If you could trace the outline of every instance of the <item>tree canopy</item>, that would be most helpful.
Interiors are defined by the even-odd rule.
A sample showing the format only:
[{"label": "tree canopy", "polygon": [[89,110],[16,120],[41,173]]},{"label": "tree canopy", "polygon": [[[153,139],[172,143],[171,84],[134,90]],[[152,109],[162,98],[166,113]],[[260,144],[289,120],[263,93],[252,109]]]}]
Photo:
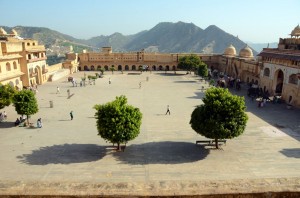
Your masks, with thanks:
[{"label": "tree canopy", "polygon": [[0,84],[0,109],[2,109],[6,106],[8,106],[12,103],[13,99],[14,94],[15,96],[16,91],[13,87],[8,84],[4,85]]},{"label": "tree canopy", "polygon": [[198,74],[199,76],[203,77],[207,77],[208,75],[208,70],[207,65],[203,62],[201,61],[199,65],[197,66]]},{"label": "tree canopy", "polygon": [[28,122],[29,122],[28,117],[29,119],[29,116],[34,114],[38,112],[38,106],[37,101],[34,94],[31,90],[21,90],[14,95],[13,100],[14,105],[16,110],[18,114],[22,115],[26,115],[27,117]]},{"label": "tree canopy", "polygon": [[120,150],[120,144],[125,143],[135,138],[139,135],[140,129],[141,124],[142,114],[138,108],[132,106],[127,104],[127,98],[122,95],[118,97],[113,101],[105,104],[99,105],[95,105],[94,108],[96,111],[95,115],[97,120],[97,124],[98,134],[104,139],[112,143],[117,143],[118,148],[116,149]]},{"label": "tree canopy", "polygon": [[192,113],[190,122],[192,129],[196,131],[199,134],[204,136],[208,138],[215,139],[216,144],[216,148],[218,148],[218,139],[231,139],[240,135],[244,132],[248,118],[247,114],[245,112],[246,108],[244,98],[232,94],[227,90],[229,89],[217,88],[214,87],[207,90],[204,98],[203,99],[204,104],[197,106]]},{"label": "tree canopy", "polygon": [[[203,62],[202,62],[200,58],[196,55],[191,54],[191,55],[180,57],[179,60],[178,67],[179,69],[183,69],[188,71],[197,70],[200,65],[203,68],[204,65],[207,65]],[[206,67],[207,69],[207,66]]]}]

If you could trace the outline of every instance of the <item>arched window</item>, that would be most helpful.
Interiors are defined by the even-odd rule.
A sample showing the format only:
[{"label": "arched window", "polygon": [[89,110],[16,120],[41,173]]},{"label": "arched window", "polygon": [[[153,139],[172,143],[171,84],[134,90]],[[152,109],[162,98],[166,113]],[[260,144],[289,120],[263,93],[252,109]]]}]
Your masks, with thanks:
[{"label": "arched window", "polygon": [[270,75],[270,69],[269,68],[265,68],[264,70],[264,74],[262,75],[269,77]]},{"label": "arched window", "polygon": [[289,76],[289,82],[290,84],[294,84],[297,85],[298,83],[298,79],[296,74],[293,74]]},{"label": "arched window", "polygon": [[13,66],[16,71],[17,67],[17,64],[14,60],[13,65]]},{"label": "arched window", "polygon": [[10,63],[6,63],[6,70],[8,71],[12,70],[11,69]]}]

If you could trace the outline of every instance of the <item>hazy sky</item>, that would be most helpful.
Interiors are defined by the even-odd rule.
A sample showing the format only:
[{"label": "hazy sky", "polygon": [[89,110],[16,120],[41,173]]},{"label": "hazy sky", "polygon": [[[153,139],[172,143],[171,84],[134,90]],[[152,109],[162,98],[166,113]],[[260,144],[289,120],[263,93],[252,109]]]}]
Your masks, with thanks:
[{"label": "hazy sky", "polygon": [[216,25],[225,31],[247,42],[259,42],[263,43],[274,42],[278,42],[279,38],[288,37],[291,32],[300,22],[300,0],[0,0],[0,26],[8,26],[12,27],[16,25],[45,27],[79,38],[85,39],[101,35],[109,35],[115,32],[119,32],[125,35],[134,34],[144,30],[149,30],[160,22],[176,22],[181,21],[194,24],[203,29],[211,25]]}]

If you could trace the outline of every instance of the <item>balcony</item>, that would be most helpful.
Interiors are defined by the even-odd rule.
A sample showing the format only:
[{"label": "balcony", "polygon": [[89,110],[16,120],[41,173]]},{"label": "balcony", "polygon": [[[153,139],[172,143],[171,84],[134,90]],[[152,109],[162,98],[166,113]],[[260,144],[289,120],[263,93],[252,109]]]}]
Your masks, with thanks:
[{"label": "balcony", "polygon": [[45,57],[40,57],[42,58],[33,58],[26,61],[29,63],[40,61],[48,59]]}]

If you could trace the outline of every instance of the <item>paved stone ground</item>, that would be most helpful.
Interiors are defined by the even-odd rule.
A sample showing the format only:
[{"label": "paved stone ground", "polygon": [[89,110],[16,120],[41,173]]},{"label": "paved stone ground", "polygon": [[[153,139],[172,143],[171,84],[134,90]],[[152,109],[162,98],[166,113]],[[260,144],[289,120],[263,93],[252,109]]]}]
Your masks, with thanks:
[{"label": "paved stone ground", "polygon": [[[300,113],[299,109],[287,110],[284,104],[269,104],[263,108],[257,108],[257,104],[245,96],[249,118],[246,130],[240,137],[230,140],[219,150],[195,144],[195,141],[205,139],[193,131],[189,124],[190,116],[195,106],[202,103],[201,99],[204,95],[200,86],[208,87],[193,75],[178,75],[159,73],[144,73],[140,75],[123,74],[107,72],[104,78],[96,79],[96,85],[88,85],[84,87],[74,87],[64,79],[39,86],[37,95],[40,111],[31,117],[34,123],[41,116],[44,126],[40,129],[32,129],[20,127],[13,127],[13,123],[18,116],[12,106],[5,108],[8,113],[8,120],[0,125],[0,194],[25,194],[98,195],[186,195],[249,192],[280,191],[289,191],[300,192]],[[97,136],[93,105],[107,102],[122,94],[127,96],[129,104],[139,107],[143,115],[142,125],[140,135],[134,140],[129,142],[124,152],[115,152],[112,146]],[[171,109],[171,115],[165,115],[167,104]],[[72,75],[78,79],[84,76],[82,72]],[[74,111],[74,120],[71,122],[69,112]],[[247,95],[245,90],[235,93],[241,95]],[[54,109],[48,106],[51,99],[54,104]],[[60,87],[60,94],[56,94],[56,86]],[[67,93],[68,88],[72,95],[69,99]],[[112,84],[107,83],[110,77]],[[143,83],[139,90],[139,82]],[[145,81],[148,76],[150,81]]]}]

